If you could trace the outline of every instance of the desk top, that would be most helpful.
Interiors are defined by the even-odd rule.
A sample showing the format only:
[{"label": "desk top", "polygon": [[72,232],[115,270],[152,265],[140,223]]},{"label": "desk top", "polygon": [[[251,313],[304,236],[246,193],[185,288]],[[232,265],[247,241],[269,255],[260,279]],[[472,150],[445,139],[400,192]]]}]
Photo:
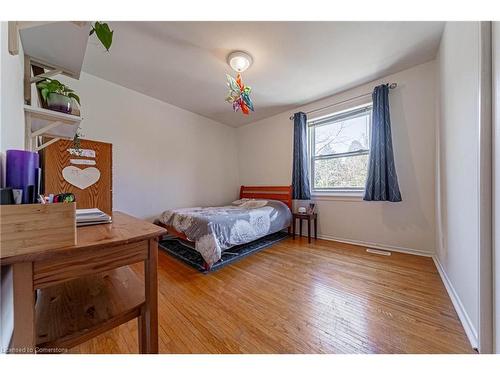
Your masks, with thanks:
[{"label": "desk top", "polygon": [[34,251],[35,252],[4,257],[0,255],[0,264],[2,265],[46,259],[62,253],[66,254],[79,251],[98,248],[104,248],[155,238],[160,236],[166,234],[166,230],[149,222],[136,218],[121,212],[115,211],[112,216],[114,221],[110,224],[102,224],[80,227],[77,228],[77,245],[50,250]]}]

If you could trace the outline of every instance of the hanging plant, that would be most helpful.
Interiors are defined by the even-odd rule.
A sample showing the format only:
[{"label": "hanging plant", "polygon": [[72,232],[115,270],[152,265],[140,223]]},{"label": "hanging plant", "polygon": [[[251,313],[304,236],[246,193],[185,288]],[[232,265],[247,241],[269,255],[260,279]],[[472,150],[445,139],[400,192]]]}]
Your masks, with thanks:
[{"label": "hanging plant", "polygon": [[81,129],[80,125],[77,129],[77,130],[73,139],[73,147],[77,155],[78,156],[82,156],[81,141],[81,139],[84,135],[81,130]]},{"label": "hanging plant", "polygon": [[95,33],[98,39],[107,51],[109,52],[109,48],[110,48],[112,44],[113,34],[114,31],[110,29],[109,25],[106,23],[95,21],[89,34],[89,36],[93,35]]}]

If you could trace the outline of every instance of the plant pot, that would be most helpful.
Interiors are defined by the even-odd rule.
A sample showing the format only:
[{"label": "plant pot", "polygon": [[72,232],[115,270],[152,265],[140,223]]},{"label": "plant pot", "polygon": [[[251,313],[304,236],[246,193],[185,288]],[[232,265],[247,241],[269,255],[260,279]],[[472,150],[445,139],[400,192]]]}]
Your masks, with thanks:
[{"label": "plant pot", "polygon": [[71,115],[78,116],[79,118],[81,114],[80,110],[80,107],[77,101],[76,100],[72,98],[71,101]]},{"label": "plant pot", "polygon": [[61,94],[55,93],[50,93],[47,98],[47,105],[48,109],[64,113],[70,114],[72,110],[72,100],[71,98]]}]

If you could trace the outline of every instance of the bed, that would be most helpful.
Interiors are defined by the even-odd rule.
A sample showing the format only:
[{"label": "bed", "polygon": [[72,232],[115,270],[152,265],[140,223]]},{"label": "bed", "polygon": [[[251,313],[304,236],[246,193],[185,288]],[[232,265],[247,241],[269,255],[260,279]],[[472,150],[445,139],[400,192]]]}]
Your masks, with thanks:
[{"label": "bed", "polygon": [[292,205],[292,186],[241,186],[239,200],[235,201],[228,205],[216,207],[198,207],[174,209],[168,210],[162,213],[157,221],[158,225],[166,228],[168,233],[184,241],[188,241],[194,249],[200,253],[205,262],[205,266],[207,270],[215,263],[221,259],[222,253],[233,246],[240,245],[253,241],[265,236],[290,227],[292,219],[291,209]]}]

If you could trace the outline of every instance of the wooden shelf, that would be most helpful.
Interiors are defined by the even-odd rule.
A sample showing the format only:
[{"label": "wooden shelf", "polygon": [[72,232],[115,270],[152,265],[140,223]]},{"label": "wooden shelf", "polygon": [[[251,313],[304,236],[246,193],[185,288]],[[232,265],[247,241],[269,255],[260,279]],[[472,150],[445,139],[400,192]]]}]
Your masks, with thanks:
[{"label": "wooden shelf", "polygon": [[74,280],[39,290],[36,305],[36,346],[42,348],[70,348],[90,339],[106,331],[122,324],[140,315],[140,311],[145,301],[144,292],[144,284],[127,265],[112,271]]},{"label": "wooden shelf", "polygon": [[[77,131],[82,119],[81,117],[50,110],[38,107],[34,107],[29,105],[24,106],[26,126],[26,148],[37,151],[60,139],[73,139]],[[36,138],[40,136],[54,138],[46,143],[36,147]]]}]

